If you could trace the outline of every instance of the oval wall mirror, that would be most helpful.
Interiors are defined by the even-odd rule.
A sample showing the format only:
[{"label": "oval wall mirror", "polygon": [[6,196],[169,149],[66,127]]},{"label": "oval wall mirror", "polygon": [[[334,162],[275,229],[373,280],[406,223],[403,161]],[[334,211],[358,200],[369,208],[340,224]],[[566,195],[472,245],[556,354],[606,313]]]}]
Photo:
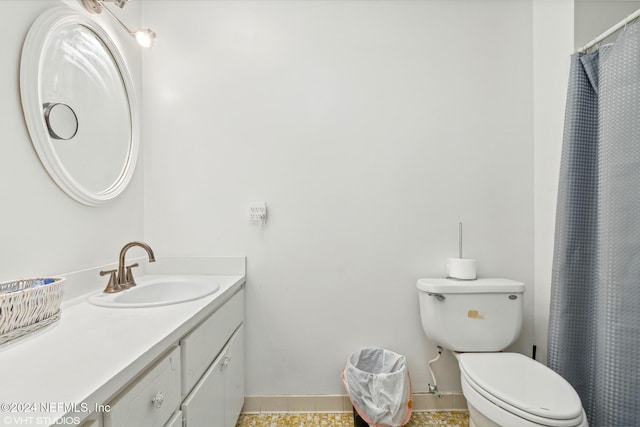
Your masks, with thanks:
[{"label": "oval wall mirror", "polygon": [[23,46],[20,74],[20,88],[24,115],[33,145],[44,167],[59,187],[76,200],[84,204],[94,206],[105,203],[119,195],[129,183],[135,168],[139,147],[137,106],[132,79],[125,61],[116,44],[104,29],[86,15],[67,7],[56,7],[41,14],[29,30]]}]

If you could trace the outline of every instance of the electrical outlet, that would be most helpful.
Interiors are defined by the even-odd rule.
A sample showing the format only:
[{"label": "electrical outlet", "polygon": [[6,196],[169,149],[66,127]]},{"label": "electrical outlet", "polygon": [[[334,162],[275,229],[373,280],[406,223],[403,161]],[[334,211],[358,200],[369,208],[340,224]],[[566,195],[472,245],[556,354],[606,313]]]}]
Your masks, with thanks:
[{"label": "electrical outlet", "polygon": [[249,219],[252,224],[258,224],[262,225],[267,223],[267,212],[266,203],[262,202],[258,202],[249,204]]}]

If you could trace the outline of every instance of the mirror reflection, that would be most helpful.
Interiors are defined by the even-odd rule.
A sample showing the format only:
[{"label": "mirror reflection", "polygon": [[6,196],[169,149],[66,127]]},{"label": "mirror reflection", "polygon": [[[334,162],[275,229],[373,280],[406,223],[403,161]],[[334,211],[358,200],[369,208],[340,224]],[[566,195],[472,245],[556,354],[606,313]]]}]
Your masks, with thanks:
[{"label": "mirror reflection", "polygon": [[77,117],[74,111],[68,105],[60,103],[44,104],[44,116],[49,134],[52,138],[62,140],[68,140],[72,138],[76,135],[78,127]]},{"label": "mirror reflection", "polygon": [[[66,114],[66,120],[71,121],[71,114],[77,117],[79,126],[72,145],[53,140],[52,147],[60,161],[71,177],[89,190],[99,192],[108,188],[119,178],[126,163],[131,139],[131,115],[125,86],[113,58],[105,45],[95,33],[88,28],[80,25],[69,25],[54,34],[49,43],[45,46],[40,79],[40,92],[44,102],[74,106],[70,114]],[[65,109],[58,107],[56,111]]]}]

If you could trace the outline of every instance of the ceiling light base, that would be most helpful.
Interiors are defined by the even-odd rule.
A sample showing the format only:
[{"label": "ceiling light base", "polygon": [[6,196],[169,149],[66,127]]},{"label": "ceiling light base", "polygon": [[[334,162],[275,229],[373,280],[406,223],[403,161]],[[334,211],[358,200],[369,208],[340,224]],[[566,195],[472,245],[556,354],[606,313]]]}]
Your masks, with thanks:
[{"label": "ceiling light base", "polygon": [[82,0],[85,8],[88,11],[92,14],[100,14],[102,11],[102,7],[101,3],[97,0]]}]

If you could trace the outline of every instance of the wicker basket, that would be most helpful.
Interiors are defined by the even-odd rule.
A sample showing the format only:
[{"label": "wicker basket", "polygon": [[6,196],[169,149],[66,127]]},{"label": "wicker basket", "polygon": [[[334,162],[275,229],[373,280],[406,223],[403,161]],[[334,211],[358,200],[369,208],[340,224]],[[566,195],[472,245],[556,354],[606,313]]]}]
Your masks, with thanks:
[{"label": "wicker basket", "polygon": [[0,283],[0,344],[33,332],[57,321],[60,316],[60,305],[62,301],[62,285],[64,278],[54,277],[56,278],[34,278]]}]

